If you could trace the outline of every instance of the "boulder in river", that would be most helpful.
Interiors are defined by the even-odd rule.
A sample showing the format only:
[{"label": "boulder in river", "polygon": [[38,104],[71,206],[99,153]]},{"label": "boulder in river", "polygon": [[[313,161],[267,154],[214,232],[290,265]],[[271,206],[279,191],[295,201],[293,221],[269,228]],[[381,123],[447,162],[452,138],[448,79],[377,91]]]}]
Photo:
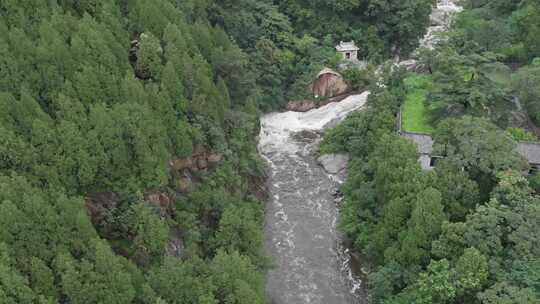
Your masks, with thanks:
[{"label": "boulder in river", "polygon": [[317,160],[325,170],[327,172],[331,174],[337,174],[347,169],[349,163],[350,157],[348,154],[327,154],[320,156]]}]

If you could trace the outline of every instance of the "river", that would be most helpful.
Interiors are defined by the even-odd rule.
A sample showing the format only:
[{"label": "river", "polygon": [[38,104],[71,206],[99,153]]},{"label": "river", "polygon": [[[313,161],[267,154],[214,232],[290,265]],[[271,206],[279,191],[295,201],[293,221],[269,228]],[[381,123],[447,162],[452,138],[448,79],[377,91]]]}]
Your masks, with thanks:
[{"label": "river", "polygon": [[[338,103],[332,103],[305,113],[293,112],[271,113],[261,117],[261,132],[259,138],[259,152],[268,165],[268,186],[270,198],[266,205],[265,226],[265,250],[272,259],[274,266],[267,274],[266,291],[269,304],[361,304],[368,303],[365,284],[352,268],[353,261],[348,251],[342,244],[342,239],[336,227],[339,213],[333,195],[346,176],[328,174],[316,161],[317,151],[324,130],[342,120],[351,112],[361,110],[365,105],[369,92],[353,95]],[[431,47],[437,38],[435,33],[443,31],[448,27],[446,15],[461,10],[452,0],[441,0],[437,8],[433,10],[432,23],[421,42],[422,46]]]},{"label": "river", "polygon": [[339,103],[333,103],[306,113],[293,112],[273,113],[262,117],[259,150],[269,166],[268,186],[271,197],[267,204],[265,225],[266,251],[273,259],[276,267],[269,272],[267,279],[267,293],[271,304],[313,303],[328,304],[335,303],[359,303],[360,282],[353,277],[349,265],[350,259],[341,243],[341,239],[336,228],[338,213],[333,196],[344,176],[327,174],[317,163],[315,153],[321,138],[321,133],[326,127],[334,125],[351,112],[362,108],[366,103],[368,92],[351,96]]}]

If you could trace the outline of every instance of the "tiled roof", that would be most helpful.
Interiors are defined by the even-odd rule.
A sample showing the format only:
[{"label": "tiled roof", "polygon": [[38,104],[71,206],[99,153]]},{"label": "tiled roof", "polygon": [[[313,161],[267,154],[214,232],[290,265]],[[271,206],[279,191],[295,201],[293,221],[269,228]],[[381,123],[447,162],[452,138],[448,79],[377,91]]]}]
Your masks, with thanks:
[{"label": "tiled roof", "polygon": [[358,51],[359,49],[355,44],[355,42],[354,41],[346,42],[341,41],[339,45],[337,47],[336,45],[336,50],[341,52],[346,51]]}]

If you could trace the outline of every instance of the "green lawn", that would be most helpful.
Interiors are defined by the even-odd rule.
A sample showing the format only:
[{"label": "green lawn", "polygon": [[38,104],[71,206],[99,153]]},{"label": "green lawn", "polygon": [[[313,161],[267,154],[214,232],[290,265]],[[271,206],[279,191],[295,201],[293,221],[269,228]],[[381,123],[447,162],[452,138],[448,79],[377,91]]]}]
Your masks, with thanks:
[{"label": "green lawn", "polygon": [[424,133],[431,134],[434,130],[430,123],[429,111],[425,103],[426,97],[430,87],[432,86],[432,79],[430,75],[413,73],[405,78],[405,86],[407,90],[407,93],[405,101],[402,107],[402,130],[409,132]]}]

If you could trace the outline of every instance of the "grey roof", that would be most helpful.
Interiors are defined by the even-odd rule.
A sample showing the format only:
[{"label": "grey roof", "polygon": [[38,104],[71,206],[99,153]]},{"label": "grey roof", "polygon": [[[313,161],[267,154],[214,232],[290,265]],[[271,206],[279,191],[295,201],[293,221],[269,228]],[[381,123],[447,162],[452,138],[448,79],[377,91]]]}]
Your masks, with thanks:
[{"label": "grey roof", "polygon": [[528,164],[540,164],[540,144],[536,143],[518,143],[517,148],[518,153],[523,157],[530,163]]},{"label": "grey roof", "polygon": [[336,45],[336,50],[340,52],[351,51],[358,51],[359,49],[355,44],[355,42],[354,41],[346,42],[341,41],[339,45],[337,47]]},{"label": "grey roof", "polygon": [[419,154],[426,155],[430,155],[433,151],[433,140],[431,136],[429,135],[417,133],[402,132],[402,136],[411,140],[417,145],[417,149]]}]

